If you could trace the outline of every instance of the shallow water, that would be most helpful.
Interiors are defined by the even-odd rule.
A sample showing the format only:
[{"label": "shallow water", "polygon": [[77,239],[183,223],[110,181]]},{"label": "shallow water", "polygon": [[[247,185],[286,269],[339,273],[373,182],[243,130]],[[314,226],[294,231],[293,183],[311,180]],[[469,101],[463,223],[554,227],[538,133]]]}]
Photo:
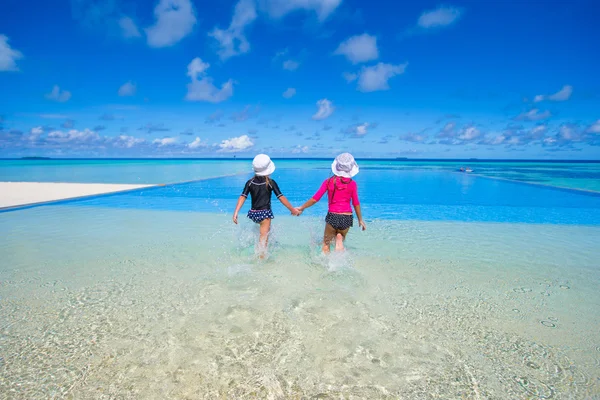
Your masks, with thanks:
[{"label": "shallow water", "polygon": [[[175,159],[107,159],[37,160],[0,160],[0,181],[111,183],[165,184],[202,179],[251,171],[251,160],[233,159],[204,159],[197,160]],[[474,160],[457,162],[453,161],[383,160],[360,160],[361,170],[375,172],[380,170],[455,172],[462,167],[471,167],[476,175],[513,180],[524,182],[600,192],[600,162],[563,162],[507,161],[495,162]],[[330,170],[331,160],[313,159],[282,159],[275,162],[279,169]]]},{"label": "shallow water", "polygon": [[[323,227],[324,203],[311,208],[298,218],[287,216],[279,203],[274,204],[275,216],[267,260],[258,260],[255,251],[258,228],[243,216],[238,226],[231,223],[231,212],[246,176],[237,176],[0,213],[0,383],[0,399],[72,398],[77,399],[283,398],[522,399],[588,399],[600,397],[600,246],[600,196],[526,185],[445,172],[376,170],[357,176],[368,231],[351,230],[345,253],[323,257],[319,250]],[[310,196],[326,170],[280,169],[275,177],[286,195],[296,204]]]}]

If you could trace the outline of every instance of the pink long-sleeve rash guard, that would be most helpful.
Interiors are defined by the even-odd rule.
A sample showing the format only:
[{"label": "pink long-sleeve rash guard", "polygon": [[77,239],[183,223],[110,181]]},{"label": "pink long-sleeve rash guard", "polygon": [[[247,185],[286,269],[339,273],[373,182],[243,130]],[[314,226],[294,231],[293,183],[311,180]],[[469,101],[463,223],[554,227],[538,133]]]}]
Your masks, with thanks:
[{"label": "pink long-sleeve rash guard", "polygon": [[318,202],[325,193],[328,192],[329,207],[328,211],[332,213],[352,213],[350,200],[355,207],[360,204],[358,197],[356,182],[347,178],[333,177],[325,180],[319,189],[312,198],[313,199]]}]

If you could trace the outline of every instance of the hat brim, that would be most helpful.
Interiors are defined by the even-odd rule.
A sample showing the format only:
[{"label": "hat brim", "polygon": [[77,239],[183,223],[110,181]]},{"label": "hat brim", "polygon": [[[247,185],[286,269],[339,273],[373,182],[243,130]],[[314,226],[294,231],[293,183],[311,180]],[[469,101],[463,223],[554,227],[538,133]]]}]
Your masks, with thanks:
[{"label": "hat brim", "polygon": [[259,172],[255,172],[255,175],[260,176],[267,176],[272,174],[275,170],[275,165],[272,160],[270,162],[266,170]]},{"label": "hat brim", "polygon": [[353,178],[359,171],[359,166],[355,164],[350,172],[341,171],[337,171],[336,166],[336,161],[334,160],[331,166],[332,171],[334,175],[347,178]]}]

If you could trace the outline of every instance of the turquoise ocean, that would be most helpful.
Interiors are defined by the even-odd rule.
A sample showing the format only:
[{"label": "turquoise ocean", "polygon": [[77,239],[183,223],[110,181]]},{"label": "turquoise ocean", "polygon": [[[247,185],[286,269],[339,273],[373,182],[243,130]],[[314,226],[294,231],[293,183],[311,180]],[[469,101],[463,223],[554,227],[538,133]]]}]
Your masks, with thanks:
[{"label": "turquoise ocean", "polygon": [[[0,160],[0,181],[156,184],[160,186],[122,193],[0,211],[0,398],[13,399],[197,399],[266,398],[321,399],[591,399],[600,398],[600,163],[591,162],[359,160],[360,172],[356,177],[367,230],[350,229],[346,252],[325,257],[319,251],[327,205],[322,202],[295,218],[273,198],[273,227],[268,259],[256,258],[257,227],[245,217],[235,226],[230,218],[245,181],[251,176],[251,160],[151,160]],[[331,159],[277,160],[273,177],[292,204],[301,205],[331,173]],[[473,173],[458,172],[460,167],[472,167]]]}]

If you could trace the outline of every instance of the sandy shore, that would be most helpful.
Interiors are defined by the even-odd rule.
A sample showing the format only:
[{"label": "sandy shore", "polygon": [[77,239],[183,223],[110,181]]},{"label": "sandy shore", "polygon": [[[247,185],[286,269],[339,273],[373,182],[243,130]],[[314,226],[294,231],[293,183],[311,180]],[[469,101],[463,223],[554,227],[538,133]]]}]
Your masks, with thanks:
[{"label": "sandy shore", "polygon": [[96,184],[74,183],[9,182],[0,182],[0,209],[66,199],[70,199],[88,196],[118,192],[154,186],[154,185],[114,184]]}]

